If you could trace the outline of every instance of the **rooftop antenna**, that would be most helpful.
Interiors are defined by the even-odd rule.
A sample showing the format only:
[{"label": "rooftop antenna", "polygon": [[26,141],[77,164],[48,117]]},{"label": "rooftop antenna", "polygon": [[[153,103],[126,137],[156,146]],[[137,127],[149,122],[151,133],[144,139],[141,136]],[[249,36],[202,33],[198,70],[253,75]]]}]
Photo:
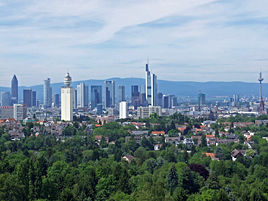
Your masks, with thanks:
[{"label": "rooftop antenna", "polygon": [[147,61],[146,68],[146,72],[150,71],[149,70],[149,57],[147,55]]},{"label": "rooftop antenna", "polygon": [[264,79],[263,79],[262,75],[262,71],[260,71],[258,80],[260,84],[259,89],[260,103],[259,113],[262,114],[263,114],[264,110],[264,102],[262,94],[262,83]]}]

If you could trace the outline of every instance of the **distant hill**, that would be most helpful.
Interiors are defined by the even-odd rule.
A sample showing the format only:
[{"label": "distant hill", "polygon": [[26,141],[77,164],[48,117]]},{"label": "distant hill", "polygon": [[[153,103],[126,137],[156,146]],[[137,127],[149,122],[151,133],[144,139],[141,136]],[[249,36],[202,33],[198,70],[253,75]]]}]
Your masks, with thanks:
[{"label": "distant hill", "polygon": [[[185,96],[196,97],[199,91],[201,91],[207,95],[207,97],[224,96],[231,96],[234,94],[238,94],[241,96],[258,96],[258,83],[234,82],[208,82],[174,81],[158,80],[158,91],[164,94],[172,94],[178,96]],[[144,88],[145,80],[141,78],[112,78],[106,80],[114,80],[116,85],[116,91],[118,85],[124,85],[126,88],[126,97],[130,98],[131,89],[131,85],[137,85]],[[19,98],[22,99],[22,95],[23,89],[27,88],[31,88],[37,92],[37,99],[43,101],[43,85],[34,85],[36,86],[26,87],[23,86],[19,87]],[[89,91],[91,85],[104,85],[104,80],[85,80],[83,81],[76,81],[72,83],[73,88],[81,82],[83,82],[89,86]],[[52,83],[53,94],[60,93],[60,89],[63,83]],[[268,96],[268,82],[263,85],[263,92],[264,96]],[[7,91],[11,89],[4,87],[0,87],[0,91]]]}]

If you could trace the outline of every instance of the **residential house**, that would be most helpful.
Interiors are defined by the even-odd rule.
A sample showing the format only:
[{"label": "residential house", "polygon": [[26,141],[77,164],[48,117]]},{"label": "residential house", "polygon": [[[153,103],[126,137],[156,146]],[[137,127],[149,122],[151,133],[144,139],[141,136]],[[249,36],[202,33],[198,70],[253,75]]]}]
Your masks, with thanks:
[{"label": "residential house", "polygon": [[231,152],[231,156],[233,161],[236,161],[239,156],[245,156],[246,152],[246,150],[238,150],[236,149]]},{"label": "residential house", "polygon": [[131,161],[132,161],[136,158],[134,156],[130,155],[126,155],[123,157],[121,158],[129,163],[131,163]]},{"label": "residential house", "polygon": [[216,143],[216,139],[214,135],[206,135],[207,144],[208,146],[213,145],[217,144]]},{"label": "residential house", "polygon": [[165,135],[165,131],[152,131],[152,135],[164,136]]},{"label": "residential house", "polygon": [[165,143],[175,144],[176,146],[181,143],[181,137],[179,136],[177,137],[165,137]]},{"label": "residential house", "polygon": [[183,144],[186,145],[187,148],[192,148],[190,147],[194,146],[194,142],[192,138],[186,138],[183,140]]},{"label": "residential house", "polygon": [[155,152],[156,151],[160,150],[163,145],[161,144],[155,144],[154,147]]}]

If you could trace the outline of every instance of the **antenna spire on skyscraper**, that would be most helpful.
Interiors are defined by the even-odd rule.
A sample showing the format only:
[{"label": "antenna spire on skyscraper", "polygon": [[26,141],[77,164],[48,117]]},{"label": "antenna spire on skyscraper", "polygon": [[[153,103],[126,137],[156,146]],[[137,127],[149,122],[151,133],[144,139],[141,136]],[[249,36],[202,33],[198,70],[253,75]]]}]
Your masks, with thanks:
[{"label": "antenna spire on skyscraper", "polygon": [[149,70],[149,57],[147,57],[146,72],[150,71]]}]

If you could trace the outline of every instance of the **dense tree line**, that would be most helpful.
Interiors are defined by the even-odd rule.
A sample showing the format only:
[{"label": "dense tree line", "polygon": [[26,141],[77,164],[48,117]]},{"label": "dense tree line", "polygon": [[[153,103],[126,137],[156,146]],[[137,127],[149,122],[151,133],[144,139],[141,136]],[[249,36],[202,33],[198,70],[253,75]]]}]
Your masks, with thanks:
[{"label": "dense tree line", "polygon": [[[267,200],[268,196],[268,143],[262,137],[267,135],[267,126],[246,128],[256,130],[253,149],[257,151],[232,161],[230,153],[234,148],[241,149],[245,147],[243,143],[207,147],[205,142],[188,150],[184,147],[178,147],[165,143],[163,139],[159,139],[163,145],[160,151],[154,151],[155,138],[142,138],[140,145],[132,138],[126,142],[125,138],[129,130],[136,129],[131,125],[123,126],[115,122],[105,124],[101,127],[95,128],[92,134],[88,134],[75,124],[66,128],[63,135],[68,136],[64,141],[58,140],[54,136],[42,134],[36,137],[29,134],[25,139],[18,141],[11,141],[4,129],[0,127],[0,200],[39,201],[52,200],[85,201],[94,200],[101,201],[105,200],[144,201],[180,200],[197,201],[205,200],[222,201],[248,201]],[[169,131],[174,130],[174,124],[182,124],[186,122],[190,125],[200,126],[200,120],[191,119],[182,115],[175,114],[167,118],[158,117],[154,115],[143,121],[148,123],[148,129],[152,129],[150,123],[159,123],[159,129]],[[94,139],[95,134],[108,137],[113,143],[108,144],[103,139],[98,145]],[[131,155],[135,157],[131,164],[121,159],[126,155]],[[212,160],[204,155],[204,152],[214,153],[219,160]],[[29,128],[33,125],[27,125],[24,132],[30,132]],[[190,130],[183,135],[189,135]]]}]

